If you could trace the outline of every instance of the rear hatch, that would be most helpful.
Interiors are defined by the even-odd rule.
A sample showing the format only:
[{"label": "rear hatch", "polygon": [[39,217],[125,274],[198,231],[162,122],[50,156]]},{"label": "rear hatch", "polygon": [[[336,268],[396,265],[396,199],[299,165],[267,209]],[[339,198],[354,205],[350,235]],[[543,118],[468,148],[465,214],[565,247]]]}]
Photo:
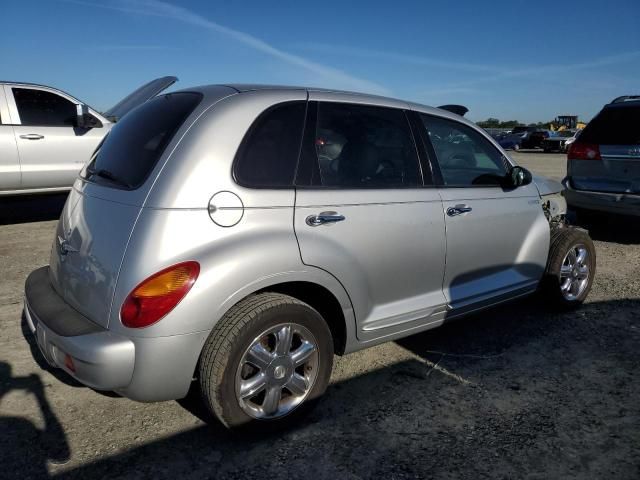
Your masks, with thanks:
[{"label": "rear hatch", "polygon": [[628,102],[630,103],[612,104],[604,108],[587,126],[575,143],[576,147],[580,145],[592,146],[594,152],[599,152],[593,159],[574,159],[569,156],[569,174],[573,187],[577,189],[603,192],[640,194],[640,102]]},{"label": "rear hatch", "polygon": [[130,94],[104,113],[108,117],[114,121],[120,120],[126,114],[138,106],[154,97],[179,80],[174,76],[166,76],[151,81],[143,85]]},{"label": "rear hatch", "polygon": [[200,93],[178,92],[157,97],[130,112],[109,133],[75,183],[59,221],[50,261],[50,275],[53,286],[70,305],[96,323],[107,328],[115,285],[128,242],[153,180],[155,168],[165,151],[171,151],[171,144],[178,131],[203,98]]}]

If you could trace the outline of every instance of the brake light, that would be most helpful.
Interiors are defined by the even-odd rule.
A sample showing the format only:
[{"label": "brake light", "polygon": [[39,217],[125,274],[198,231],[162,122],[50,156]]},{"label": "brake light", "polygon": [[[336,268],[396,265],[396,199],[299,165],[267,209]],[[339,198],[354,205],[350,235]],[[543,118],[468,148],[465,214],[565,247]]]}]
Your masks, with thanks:
[{"label": "brake light", "polygon": [[570,145],[567,158],[570,160],[601,160],[601,157],[599,147],[597,144],[591,144],[578,142],[576,141]]},{"label": "brake light", "polygon": [[67,369],[75,373],[76,369],[74,364],[73,359],[69,354],[65,354],[64,360],[64,364]]},{"label": "brake light", "polygon": [[152,275],[135,287],[125,300],[120,311],[120,319],[124,326],[131,328],[141,328],[149,326],[158,321],[176,307],[189,291],[198,277],[200,270],[199,264],[193,260],[174,265]]}]

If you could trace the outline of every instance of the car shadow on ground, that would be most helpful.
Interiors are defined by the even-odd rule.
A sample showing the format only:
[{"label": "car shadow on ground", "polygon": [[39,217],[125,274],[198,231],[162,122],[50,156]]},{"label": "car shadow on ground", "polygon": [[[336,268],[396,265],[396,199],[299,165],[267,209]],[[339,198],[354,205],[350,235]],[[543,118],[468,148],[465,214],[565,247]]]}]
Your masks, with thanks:
[{"label": "car shadow on ground", "polygon": [[[593,302],[574,312],[550,313],[539,296],[511,303],[396,342],[408,355],[397,363],[384,364],[384,354],[374,360],[382,365],[362,374],[331,383],[325,397],[303,422],[282,432],[230,433],[216,422],[191,428],[59,473],[61,478],[162,478],[189,477],[244,478],[259,476],[288,479],[296,472],[313,472],[313,478],[337,478],[508,477],[522,477],[535,471],[548,478],[591,476],[631,477],[638,467],[638,383],[634,376],[640,364],[637,354],[638,333],[629,329],[640,306],[640,300]],[[46,445],[34,455],[32,444],[44,433],[23,419],[1,418],[6,471],[21,478],[43,472],[43,462],[68,456],[58,450],[68,442],[61,426],[54,426],[49,435],[58,439],[52,452]],[[2,393],[23,387],[38,391],[39,378],[18,379],[3,369]],[[203,415],[197,399],[191,398],[181,404],[199,416]],[[44,404],[43,411],[51,412],[50,406]]]},{"label": "car shadow on ground", "polygon": [[599,241],[624,244],[640,244],[640,218],[636,217],[596,212],[582,212],[578,213],[570,211],[569,218],[572,224],[580,226],[587,229],[592,239]]},{"label": "car shadow on ground", "polygon": [[26,223],[51,220],[56,220],[59,218],[65,203],[68,193],[58,193],[54,194],[46,194],[15,196],[0,196],[0,225],[4,225]]}]

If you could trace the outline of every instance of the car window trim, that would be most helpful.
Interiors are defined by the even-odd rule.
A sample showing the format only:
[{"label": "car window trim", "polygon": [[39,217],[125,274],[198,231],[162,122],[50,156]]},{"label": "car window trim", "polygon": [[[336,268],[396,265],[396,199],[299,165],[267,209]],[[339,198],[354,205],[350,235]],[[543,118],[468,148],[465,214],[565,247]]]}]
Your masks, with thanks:
[{"label": "car window trim", "polygon": [[6,100],[6,95],[4,85],[0,84],[0,125],[11,125],[11,116],[10,116],[8,103]]},{"label": "car window trim", "polygon": [[[421,112],[416,112],[418,123],[417,128],[419,128],[421,135],[429,153],[429,160],[432,167],[437,172],[438,188],[470,188],[474,189],[483,188],[495,188],[504,191],[504,186],[499,184],[484,184],[474,185],[454,184],[456,185],[445,184],[434,147],[429,137],[427,127],[419,116],[425,116],[450,121],[458,124],[464,127],[472,129],[484,137],[491,146],[503,159],[506,163],[505,166],[514,166],[508,157],[495,147],[491,141],[480,131],[463,123],[447,117]],[[430,161],[432,157],[435,161]]]},{"label": "car window trim", "polygon": [[431,177],[431,184],[426,183],[423,174],[423,183],[424,187],[432,188],[441,186],[443,182],[442,175],[438,164],[436,160],[435,152],[427,135],[427,131],[420,118],[420,113],[411,110],[406,113],[415,139],[422,171],[429,172]]},{"label": "car window trim", "polygon": [[[14,126],[35,127],[60,128],[75,128],[75,125],[57,124],[48,124],[44,123],[32,124],[24,124],[14,95],[14,89],[27,90],[33,90],[48,93],[59,97],[70,103],[75,107],[80,104],[75,101],[57,92],[42,88],[36,88],[28,86],[14,85],[9,85],[8,87],[11,92],[11,96],[15,110],[15,114],[17,117],[18,124],[14,124]],[[13,121],[13,114],[12,119]]]},{"label": "car window trim", "polygon": [[[198,108],[205,96],[200,92],[193,91],[179,91],[162,94],[162,96],[187,94],[197,96],[198,100],[189,113],[183,118],[181,123],[164,146],[158,156],[155,163],[140,182],[126,186],[121,186],[113,183],[109,188],[128,192],[135,191],[142,187],[151,178],[156,178],[159,173],[154,173],[160,163],[165,164],[160,160],[170,158],[188,130],[197,120],[198,116],[190,123],[185,131],[178,137],[178,133],[182,131],[189,119]],[[77,176],[84,182],[101,186],[106,186],[101,182],[96,182],[91,175],[87,176],[87,170],[93,165],[102,146],[111,132],[110,129],[104,136],[91,155],[89,161],[85,163]],[[152,100],[158,98],[154,96]]]},{"label": "car window trim", "polygon": [[[260,113],[253,119],[252,123],[244,135],[235,153],[231,169],[231,174],[233,182],[241,187],[257,190],[294,190],[296,187],[295,183],[298,172],[304,138],[309,106],[308,95],[306,100],[289,100],[271,105]],[[256,185],[239,180],[237,173],[239,161],[239,155],[242,150],[245,143],[251,138],[253,133],[257,127],[260,119],[261,119],[275,109],[288,104],[298,104],[303,102],[305,105],[302,128],[302,133],[300,137],[300,143],[298,147],[298,154],[294,166],[294,173],[291,184],[278,186],[272,185]]]},{"label": "car window trim", "polygon": [[54,88],[29,85],[13,84],[0,84],[0,91],[4,90],[4,93],[8,116],[8,122],[3,122],[2,125],[16,126],[35,127],[60,128],[76,128],[72,125],[24,125],[21,120],[15,99],[13,95],[13,88],[18,88],[43,91],[57,95],[69,101],[75,105],[85,105],[88,109],[88,113],[95,117],[103,126],[111,122],[98,112],[88,105],[64,92]]},{"label": "car window trim", "polygon": [[[354,190],[404,190],[428,188],[432,188],[436,187],[435,182],[425,185],[425,181],[422,162],[419,150],[419,143],[416,138],[409,116],[410,111],[406,109],[365,103],[343,102],[337,102],[330,100],[309,100],[305,120],[305,127],[302,137],[302,143],[299,154],[298,165],[294,182],[295,188],[307,190],[333,190],[337,191]],[[388,187],[374,186],[357,186],[313,185],[310,178],[302,178],[300,166],[304,166],[304,173],[309,174],[314,169],[313,165],[304,165],[303,162],[314,162],[310,157],[303,155],[304,141],[311,131],[314,135],[317,128],[317,110],[321,103],[338,103],[342,105],[346,105],[371,107],[383,109],[389,109],[401,111],[404,115],[407,126],[414,147],[417,162],[418,178],[418,184],[413,186],[406,186],[396,185]],[[315,155],[316,163],[316,168],[320,168],[317,162],[317,155]]]}]

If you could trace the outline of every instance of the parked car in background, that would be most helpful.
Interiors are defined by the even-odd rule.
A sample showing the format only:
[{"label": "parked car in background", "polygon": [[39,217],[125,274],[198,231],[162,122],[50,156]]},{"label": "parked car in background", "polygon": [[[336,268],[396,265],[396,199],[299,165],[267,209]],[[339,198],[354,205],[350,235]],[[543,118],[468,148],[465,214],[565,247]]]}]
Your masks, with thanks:
[{"label": "parked car in background", "polygon": [[530,135],[538,130],[538,128],[534,126],[519,125],[514,127],[511,131],[506,133],[501,139],[503,148],[518,150],[521,148],[529,148],[523,145],[528,144]]},{"label": "parked car in background", "polygon": [[565,152],[570,144],[574,141],[578,131],[576,130],[564,130],[555,133],[555,135],[552,135],[544,139],[542,143],[542,147],[545,153],[554,152]]},{"label": "parked car in background", "polygon": [[521,147],[525,149],[536,149],[543,148],[543,142],[547,139],[551,137],[555,136],[555,132],[549,130],[541,129],[536,129],[535,131],[531,132],[522,140]]},{"label": "parked car in background", "polygon": [[134,108],[174,83],[177,77],[165,77],[153,81],[141,87],[105,113],[101,113],[59,89],[35,84],[15,82],[0,82],[0,195],[29,194],[69,190],[80,170],[116,121]]},{"label": "parked car in background", "polygon": [[579,212],[597,211],[640,216],[640,95],[618,97],[599,112],[570,146],[567,157],[567,177],[562,181],[566,188],[565,195],[569,205]]},{"label": "parked car in background", "polygon": [[508,150],[513,150],[517,151],[521,148],[522,138],[522,134],[503,133],[501,134],[491,135],[503,149]]},{"label": "parked car in background", "polygon": [[130,113],[113,129],[78,177],[59,220],[49,265],[33,271],[26,280],[24,313],[47,361],[92,388],[114,391],[141,402],[184,398],[195,378],[207,408],[227,426],[268,425],[292,419],[324,392],[329,381],[334,354],[344,354],[442,325],[447,320],[544,289],[546,302],[572,309],[582,304],[590,289],[596,268],[594,247],[586,232],[563,224],[565,206],[559,182],[537,177],[515,164],[485,132],[460,116],[444,110],[381,97],[314,89],[236,85],[200,87],[158,96]]}]

